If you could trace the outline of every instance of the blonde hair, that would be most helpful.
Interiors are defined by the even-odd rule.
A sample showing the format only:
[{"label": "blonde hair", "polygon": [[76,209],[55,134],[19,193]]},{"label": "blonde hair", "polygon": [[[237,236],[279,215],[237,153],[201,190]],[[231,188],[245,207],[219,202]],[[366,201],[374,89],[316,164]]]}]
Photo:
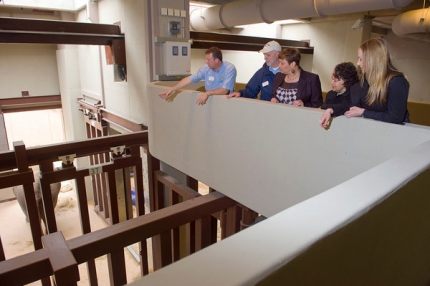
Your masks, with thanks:
[{"label": "blonde hair", "polygon": [[403,74],[393,65],[391,52],[388,44],[386,40],[381,38],[376,39],[370,39],[362,43],[360,46],[362,53],[362,57],[364,72],[360,77],[361,86],[363,86],[365,78],[369,84],[369,90],[366,99],[368,106],[378,102],[382,104],[387,101],[388,85],[390,81],[394,76]]}]

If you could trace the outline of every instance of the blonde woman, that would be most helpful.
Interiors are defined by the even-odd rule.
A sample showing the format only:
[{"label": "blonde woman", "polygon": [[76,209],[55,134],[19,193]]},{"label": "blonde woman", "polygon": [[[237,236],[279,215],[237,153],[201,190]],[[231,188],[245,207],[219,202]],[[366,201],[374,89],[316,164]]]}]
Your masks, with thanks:
[{"label": "blonde woman", "polygon": [[370,39],[361,44],[358,50],[358,60],[357,65],[361,70],[360,82],[351,87],[351,103],[352,107],[343,114],[347,117],[356,117],[360,116],[386,122],[400,124],[405,122],[409,122],[409,114],[407,110],[407,104],[409,89],[409,84],[402,72],[398,71],[393,64],[390,49],[386,40],[380,38],[378,39]]}]

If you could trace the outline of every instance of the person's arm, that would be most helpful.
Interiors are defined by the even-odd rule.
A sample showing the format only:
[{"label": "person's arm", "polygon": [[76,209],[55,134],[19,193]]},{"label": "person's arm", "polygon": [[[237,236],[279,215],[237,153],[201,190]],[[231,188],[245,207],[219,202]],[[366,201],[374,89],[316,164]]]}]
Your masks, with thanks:
[{"label": "person's arm", "polygon": [[[261,67],[252,77],[248,82],[245,88],[245,89],[239,91],[241,96],[247,98],[257,98],[258,95],[261,90],[261,88],[263,77],[263,70]],[[266,81],[268,86],[269,85],[269,81]]]},{"label": "person's arm", "polygon": [[336,92],[330,91],[326,96],[326,100],[321,107],[321,109],[327,109],[331,108],[332,110],[331,116],[335,117],[338,116],[342,115],[347,111],[350,109],[351,103],[351,97],[349,89],[344,95],[341,95],[337,97]]},{"label": "person's arm", "polygon": [[191,82],[190,77],[185,77],[187,78],[184,78],[172,87],[165,92],[160,94],[159,95],[160,98],[165,99],[174,92],[184,87],[185,87],[192,83]]},{"label": "person's arm", "polygon": [[333,109],[333,111],[332,116],[334,117],[343,115],[345,112],[349,110],[351,105],[350,100],[350,98],[348,98],[340,103],[332,104],[334,105],[329,105],[329,108]]},{"label": "person's arm", "polygon": [[322,128],[326,129],[328,127],[330,120],[331,117],[333,113],[333,109],[329,108],[327,108],[324,112],[320,119],[319,123]]},{"label": "person's arm", "polygon": [[[260,70],[256,72],[248,82],[245,87],[245,89],[242,89],[238,91],[236,91],[227,95],[227,98],[237,97],[256,98],[261,89],[261,85],[260,81],[262,80],[261,73],[260,68]],[[268,81],[267,84],[269,84]]]},{"label": "person's arm", "polygon": [[349,110],[344,113],[345,116],[349,118],[352,117],[357,117],[362,116],[362,115],[364,111],[364,103],[366,99],[365,100],[369,87],[367,81],[365,81],[363,87],[361,86],[360,82],[358,82],[352,86],[350,90],[351,94],[351,106]]},{"label": "person's arm", "polygon": [[365,109],[362,115],[365,118],[369,118],[377,120],[386,122],[399,124],[403,123],[407,109],[407,104],[409,89],[409,84],[404,76],[394,76],[390,81],[388,87],[387,101],[386,103],[387,107],[386,111],[374,111]]},{"label": "person's arm", "polygon": [[239,92],[234,92],[229,94],[228,93],[227,98],[237,97],[240,97],[241,95],[241,93]]},{"label": "person's arm", "polygon": [[200,105],[202,105],[206,102],[210,95],[227,95],[229,92],[230,91],[225,88],[220,88],[205,92],[197,99],[196,103]]}]

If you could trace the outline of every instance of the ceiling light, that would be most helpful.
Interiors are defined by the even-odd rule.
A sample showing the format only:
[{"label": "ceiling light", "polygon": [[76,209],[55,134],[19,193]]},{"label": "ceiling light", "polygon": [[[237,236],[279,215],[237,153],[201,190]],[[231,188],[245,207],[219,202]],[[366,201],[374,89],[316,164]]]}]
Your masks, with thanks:
[{"label": "ceiling light", "polygon": [[286,19],[288,20],[277,21],[273,22],[276,24],[281,25],[293,24],[310,23],[310,21],[309,20],[299,19]]}]

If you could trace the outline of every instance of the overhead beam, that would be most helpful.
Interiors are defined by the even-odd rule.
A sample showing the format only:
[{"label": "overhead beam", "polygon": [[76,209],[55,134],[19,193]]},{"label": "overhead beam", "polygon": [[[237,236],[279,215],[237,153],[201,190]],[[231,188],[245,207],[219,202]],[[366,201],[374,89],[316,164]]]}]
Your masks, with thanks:
[{"label": "overhead beam", "polygon": [[0,43],[30,43],[53,44],[102,45],[106,45],[111,46],[114,40],[124,40],[125,36],[121,33],[120,26],[116,25],[73,22],[64,21],[44,20],[9,18],[0,17]]},{"label": "overhead beam", "polygon": [[211,33],[209,32],[202,32],[190,31],[190,38],[192,39],[192,43],[191,48],[200,49],[207,49],[213,46],[215,46],[223,50],[257,51],[261,50],[266,43],[271,40],[275,40],[283,47],[294,47],[298,49],[303,54],[314,54],[314,48],[309,46],[309,42],[291,40],[277,39],[272,39],[261,37],[255,37],[235,35]]},{"label": "overhead beam", "polygon": [[3,113],[15,112],[30,111],[41,110],[62,108],[61,99],[61,95],[49,95],[47,96],[34,96],[15,98],[8,98],[0,99],[0,112]]},{"label": "overhead beam", "polygon": [[121,35],[120,27],[117,25],[101,24],[93,23],[73,22],[67,21],[45,20],[26,19],[20,18],[10,18],[0,17],[0,30],[30,31],[61,33],[69,33],[92,34],[117,35]]}]

